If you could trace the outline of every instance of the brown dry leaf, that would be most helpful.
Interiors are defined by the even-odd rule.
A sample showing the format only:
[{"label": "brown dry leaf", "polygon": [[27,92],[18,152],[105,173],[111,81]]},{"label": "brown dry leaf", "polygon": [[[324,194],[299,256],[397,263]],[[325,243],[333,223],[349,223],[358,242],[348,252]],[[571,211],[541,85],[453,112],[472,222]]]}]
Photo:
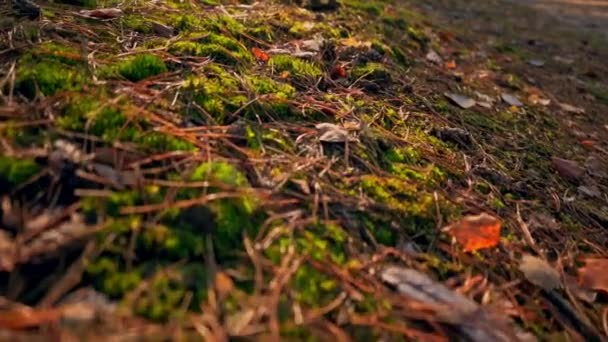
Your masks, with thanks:
[{"label": "brown dry leaf", "polygon": [[447,92],[443,94],[445,96],[455,104],[459,106],[464,109],[467,109],[473,107],[476,103],[476,101],[466,96],[454,93]]},{"label": "brown dry leaf", "polygon": [[345,67],[340,64],[336,64],[332,69],[330,73],[330,77],[333,79],[345,78],[347,77],[347,73]]},{"label": "brown dry leaf", "polygon": [[552,166],[558,173],[562,178],[572,181],[578,181],[583,177],[585,173],[585,169],[580,166],[577,162],[560,158],[554,157],[552,159]]},{"label": "brown dry leaf", "polygon": [[217,272],[215,278],[215,287],[218,292],[219,297],[222,298],[226,296],[231,292],[233,291],[234,287],[234,283],[232,279],[226,273],[222,272]]},{"label": "brown dry leaf", "polygon": [[589,150],[593,150],[596,144],[596,142],[592,140],[583,140],[580,142],[583,147]]},{"label": "brown dry leaf", "polygon": [[33,309],[25,306],[22,306],[6,311],[0,313],[0,328],[12,330],[32,328],[51,323],[56,322],[61,318],[62,311],[56,308],[44,309]]},{"label": "brown dry leaf", "polygon": [[348,139],[348,132],[341,127],[337,125],[329,123],[321,123],[314,126],[319,132],[319,140],[323,142],[336,143],[345,143]]},{"label": "brown dry leaf", "polygon": [[120,17],[123,13],[123,11],[117,8],[100,8],[102,9],[86,10],[82,10],[78,12],[83,17],[95,19],[106,20],[112,19]]},{"label": "brown dry leaf", "polygon": [[559,107],[564,111],[570,113],[579,114],[583,114],[585,113],[585,109],[577,107],[576,107],[572,105],[564,103],[558,103]]},{"label": "brown dry leaf", "polygon": [[578,269],[578,280],[582,287],[607,292],[608,294],[608,271],[608,258],[588,258],[584,260],[586,265]]},{"label": "brown dry leaf", "polygon": [[501,221],[497,218],[486,213],[482,213],[478,215],[470,215],[466,216],[461,220],[445,228],[444,230],[454,237],[458,243],[462,244],[464,252],[471,252],[481,249],[494,247],[499,244],[501,228]]},{"label": "brown dry leaf", "polygon": [[546,290],[553,290],[561,287],[561,282],[559,273],[544,260],[531,255],[524,255],[519,266],[520,271],[522,271],[527,280],[536,285]]},{"label": "brown dry leaf", "polygon": [[263,62],[268,62],[270,58],[270,56],[265,52],[258,48],[254,47],[253,46],[252,51],[253,55],[255,56],[257,60],[259,60]]},{"label": "brown dry leaf", "polygon": [[0,272],[11,272],[14,267],[16,259],[17,246],[14,240],[6,231],[0,230]]}]

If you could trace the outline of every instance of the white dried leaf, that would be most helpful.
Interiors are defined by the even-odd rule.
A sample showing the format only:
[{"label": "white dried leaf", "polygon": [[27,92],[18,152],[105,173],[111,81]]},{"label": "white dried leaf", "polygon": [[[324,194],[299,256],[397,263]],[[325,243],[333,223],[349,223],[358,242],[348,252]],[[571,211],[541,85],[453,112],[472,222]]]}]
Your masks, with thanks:
[{"label": "white dried leaf", "polygon": [[426,59],[431,62],[437,64],[442,64],[443,62],[442,58],[440,57],[438,53],[431,49],[426,55]]},{"label": "white dried leaf", "polygon": [[502,93],[501,96],[502,100],[508,104],[512,106],[518,107],[522,107],[523,105],[523,103],[515,96],[511,94],[506,93]]},{"label": "white dried leaf", "polygon": [[447,92],[443,94],[454,103],[464,109],[467,109],[473,107],[476,103],[476,101],[466,96],[454,93]]},{"label": "white dried leaf", "polygon": [[544,260],[534,256],[525,254],[522,258],[519,268],[523,272],[526,279],[535,285],[540,287],[548,291],[551,290],[561,288],[561,282],[559,273]]}]

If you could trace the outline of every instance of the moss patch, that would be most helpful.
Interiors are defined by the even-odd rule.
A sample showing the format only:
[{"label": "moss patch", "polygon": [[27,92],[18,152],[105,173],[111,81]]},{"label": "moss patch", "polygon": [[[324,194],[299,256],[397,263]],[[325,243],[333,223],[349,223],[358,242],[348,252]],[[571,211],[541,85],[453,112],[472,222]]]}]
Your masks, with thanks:
[{"label": "moss patch", "polygon": [[158,56],[147,54],[142,54],[121,62],[118,66],[118,72],[124,77],[132,82],[136,82],[162,73],[167,71],[167,68],[163,60]]}]

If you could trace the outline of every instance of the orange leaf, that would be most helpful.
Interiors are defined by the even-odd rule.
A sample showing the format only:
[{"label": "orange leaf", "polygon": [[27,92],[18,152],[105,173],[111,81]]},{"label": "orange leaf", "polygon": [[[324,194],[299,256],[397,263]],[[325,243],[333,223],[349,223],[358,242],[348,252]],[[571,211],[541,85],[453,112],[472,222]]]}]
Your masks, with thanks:
[{"label": "orange leaf", "polygon": [[445,67],[448,69],[452,70],[456,68],[456,64],[455,60],[450,60],[445,63]]},{"label": "orange leaf", "polygon": [[290,74],[290,72],[288,71],[284,71],[280,74],[280,78],[282,79],[286,79],[289,78]]},{"label": "orange leaf", "polygon": [[58,321],[61,316],[61,310],[53,308],[45,309],[33,309],[25,306],[9,310],[0,312],[0,328],[14,330],[30,328],[36,327]]},{"label": "orange leaf", "polygon": [[344,78],[346,78],[347,74],[347,73],[344,67],[340,64],[336,64],[332,69],[330,73],[330,77],[333,79]]},{"label": "orange leaf", "polygon": [[596,143],[592,140],[582,140],[581,143],[582,146],[588,149],[593,149],[595,144]]},{"label": "orange leaf", "polygon": [[252,48],[252,52],[256,58],[257,59],[261,61],[266,62],[270,59],[270,56],[265,52],[258,48],[254,47]]},{"label": "orange leaf", "polygon": [[608,272],[605,271],[608,270],[608,259],[604,258],[589,258],[585,260],[585,266],[578,269],[578,280],[581,286],[587,288],[596,290],[600,290],[608,293]]},{"label": "orange leaf", "polygon": [[457,242],[463,245],[465,252],[471,252],[481,249],[494,247],[499,243],[501,228],[501,221],[497,218],[488,214],[484,213],[477,215],[470,215],[466,216],[461,220],[444,229],[455,238]]}]

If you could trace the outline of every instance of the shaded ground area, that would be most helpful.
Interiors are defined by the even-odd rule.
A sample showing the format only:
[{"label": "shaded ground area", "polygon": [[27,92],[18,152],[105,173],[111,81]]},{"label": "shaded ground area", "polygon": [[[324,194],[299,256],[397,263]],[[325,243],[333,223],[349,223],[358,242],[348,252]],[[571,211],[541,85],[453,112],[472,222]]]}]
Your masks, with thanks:
[{"label": "shaded ground area", "polygon": [[425,340],[520,341],[570,339],[600,340],[608,334],[608,232],[608,50],[604,33],[606,8],[598,1],[483,1],[441,0],[306,2],[173,1],[78,1],[29,3],[22,1],[0,7],[0,334],[1,338],[134,340],[146,336],[160,339],[361,340]]}]

